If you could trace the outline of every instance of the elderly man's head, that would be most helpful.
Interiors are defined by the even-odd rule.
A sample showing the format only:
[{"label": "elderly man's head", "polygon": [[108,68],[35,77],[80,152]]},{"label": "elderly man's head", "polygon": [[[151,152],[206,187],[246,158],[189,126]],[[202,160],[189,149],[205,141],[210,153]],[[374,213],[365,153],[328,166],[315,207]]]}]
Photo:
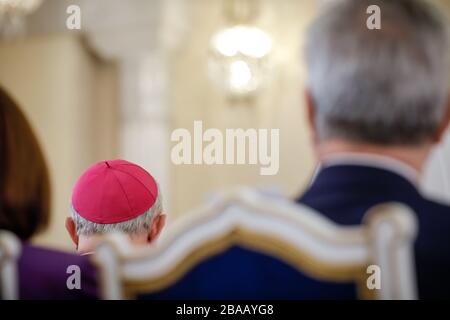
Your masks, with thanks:
[{"label": "elderly man's head", "polygon": [[132,243],[139,245],[150,243],[157,238],[165,224],[165,216],[162,211],[161,196],[158,184],[150,174],[142,168],[132,163],[121,160],[101,161],[92,166],[80,177],[75,186],[72,197],[72,217],[66,218],[66,227],[72,239],[80,253],[92,252],[100,237],[106,234],[116,232],[127,234]]},{"label": "elderly man's head", "polygon": [[[449,121],[448,84],[450,69],[449,41],[447,21],[431,6],[420,0],[343,0],[330,7],[315,21],[310,30],[306,53],[309,80],[307,96],[310,114],[310,121],[314,129],[315,139],[318,145],[326,141],[340,141],[386,147],[399,146],[406,148],[421,147],[435,143],[441,138]],[[367,9],[370,5],[377,5],[381,10],[381,29],[369,29],[366,22],[370,16]]]}]

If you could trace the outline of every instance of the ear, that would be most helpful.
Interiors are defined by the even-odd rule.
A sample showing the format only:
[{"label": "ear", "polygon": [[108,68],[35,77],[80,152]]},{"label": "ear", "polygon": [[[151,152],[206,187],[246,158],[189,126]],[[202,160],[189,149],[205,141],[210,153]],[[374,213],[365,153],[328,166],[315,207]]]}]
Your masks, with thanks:
[{"label": "ear", "polygon": [[151,242],[157,239],[165,225],[166,221],[166,215],[164,214],[158,214],[154,219],[150,229],[150,231],[148,235],[148,242]]},{"label": "ear", "polygon": [[74,244],[78,247],[78,243],[79,239],[76,229],[76,227],[75,223],[71,217],[67,217],[65,221],[65,226]]},{"label": "ear", "polygon": [[308,124],[309,125],[312,139],[315,146],[318,144],[318,137],[316,125],[316,118],[315,103],[312,95],[309,89],[305,89],[304,94],[304,98],[306,105],[306,116]]},{"label": "ear", "polygon": [[446,108],[442,123],[436,132],[433,139],[433,143],[437,144],[441,142],[450,124],[450,92],[446,103]]}]

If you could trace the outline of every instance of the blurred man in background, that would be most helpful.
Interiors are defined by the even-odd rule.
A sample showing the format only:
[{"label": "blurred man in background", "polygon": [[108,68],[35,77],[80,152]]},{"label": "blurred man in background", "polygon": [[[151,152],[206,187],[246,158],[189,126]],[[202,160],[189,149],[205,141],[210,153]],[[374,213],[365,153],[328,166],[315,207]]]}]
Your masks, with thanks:
[{"label": "blurred man in background", "polygon": [[84,254],[92,253],[103,235],[114,232],[126,233],[133,245],[145,245],[155,240],[159,235],[165,224],[166,217],[162,212],[161,197],[157,182],[146,170],[135,164],[122,160],[112,160],[98,162],[86,170],[76,183],[72,196],[72,217],[66,218],[66,228],[79,253]]},{"label": "blurred man in background", "polygon": [[[434,145],[440,142],[448,126],[450,117],[449,90],[449,45],[446,20],[438,14],[436,9],[419,0],[344,0],[325,11],[315,22],[310,30],[307,48],[308,88],[306,92],[310,125],[312,129],[316,154],[321,164],[321,168],[311,186],[298,201],[315,209],[339,224],[348,225],[360,224],[366,211],[373,206],[385,202],[400,202],[412,208],[418,216],[419,231],[415,246],[416,265],[420,298],[449,297],[450,280],[450,207],[427,199],[418,191],[419,181],[427,159]],[[381,29],[370,30],[367,26],[367,7],[377,5],[381,10]]]}]

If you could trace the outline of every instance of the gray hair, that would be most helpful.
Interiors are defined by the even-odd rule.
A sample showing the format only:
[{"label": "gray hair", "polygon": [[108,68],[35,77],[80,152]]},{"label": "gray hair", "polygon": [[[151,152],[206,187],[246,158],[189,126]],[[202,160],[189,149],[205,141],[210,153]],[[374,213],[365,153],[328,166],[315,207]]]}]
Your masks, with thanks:
[{"label": "gray hair", "polygon": [[153,217],[163,212],[162,211],[162,205],[161,196],[158,187],[158,196],[153,206],[148,210],[142,214],[130,220],[118,223],[108,224],[101,224],[90,221],[80,216],[72,206],[72,217],[75,223],[78,236],[79,235],[83,235],[90,236],[96,234],[105,234],[113,232],[122,232],[128,234],[139,234],[147,232],[151,225]]},{"label": "gray hair", "polygon": [[[317,131],[320,139],[340,138],[352,141],[385,144],[419,145],[430,141],[443,120],[446,110],[445,106],[448,95],[449,53],[448,21],[441,16],[437,9],[423,1],[415,0],[347,0],[339,2],[325,10],[313,24],[309,32],[306,52],[307,66],[309,76],[308,84],[315,107]],[[369,30],[366,23],[369,16],[366,9],[372,5],[378,5],[381,10],[381,30]]]}]

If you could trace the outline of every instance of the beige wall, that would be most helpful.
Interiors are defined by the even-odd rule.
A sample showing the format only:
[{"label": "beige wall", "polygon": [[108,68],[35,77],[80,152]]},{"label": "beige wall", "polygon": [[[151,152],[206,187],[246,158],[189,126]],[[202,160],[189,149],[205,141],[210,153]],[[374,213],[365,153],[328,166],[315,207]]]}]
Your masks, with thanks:
[{"label": "beige wall", "polygon": [[0,44],[0,84],[10,91],[18,101],[30,120],[40,140],[46,155],[51,173],[52,189],[52,221],[48,230],[36,238],[37,242],[54,247],[65,248],[72,247],[64,228],[64,218],[69,214],[70,196],[72,187],[76,179],[89,164],[100,159],[115,157],[116,125],[115,72],[114,66],[102,63],[88,52],[79,37],[61,36],[33,37]]},{"label": "beige wall", "polygon": [[[209,192],[241,184],[257,186],[271,185],[279,188],[286,196],[293,197],[299,195],[306,186],[314,169],[315,161],[309,139],[309,134],[305,118],[302,94],[305,84],[305,69],[302,52],[308,25],[317,13],[316,1],[288,0],[279,1],[269,0],[260,0],[260,17],[253,23],[273,36],[275,42],[274,59],[275,65],[268,88],[262,92],[252,104],[245,106],[232,106],[211,82],[207,76],[208,45],[213,34],[225,26],[223,10],[223,1],[191,0],[188,5],[191,18],[190,32],[184,37],[180,47],[169,58],[170,76],[169,100],[172,116],[172,128],[189,128],[192,133],[193,120],[203,120],[205,128],[280,128],[280,171],[276,176],[270,177],[259,176],[259,166],[171,166],[171,215],[176,218],[188,210],[202,203]],[[439,147],[441,153],[439,158],[434,156],[431,160],[424,181],[425,190],[430,194],[450,201],[450,171],[446,167],[447,159],[450,159],[450,138],[446,142]],[[432,0],[436,3],[442,5],[442,11],[450,13],[450,0]]]},{"label": "beige wall", "polygon": [[192,130],[194,120],[203,120],[204,128],[280,128],[280,172],[274,176],[259,176],[259,166],[172,166],[171,195],[171,214],[176,217],[189,209],[201,204],[208,192],[237,185],[270,186],[278,187],[287,196],[296,196],[304,189],[314,169],[314,161],[309,141],[308,131],[305,120],[302,93],[304,82],[304,68],[302,62],[302,48],[306,27],[315,14],[314,1],[285,0],[281,1],[261,1],[261,15],[255,23],[274,37],[275,43],[274,59],[275,65],[269,86],[250,105],[238,106],[231,105],[220,91],[212,84],[207,75],[207,55],[209,42],[212,35],[224,26],[222,1],[192,0],[189,7],[191,18],[190,32],[184,38],[180,47],[170,58],[170,102],[173,128],[186,128]]}]

